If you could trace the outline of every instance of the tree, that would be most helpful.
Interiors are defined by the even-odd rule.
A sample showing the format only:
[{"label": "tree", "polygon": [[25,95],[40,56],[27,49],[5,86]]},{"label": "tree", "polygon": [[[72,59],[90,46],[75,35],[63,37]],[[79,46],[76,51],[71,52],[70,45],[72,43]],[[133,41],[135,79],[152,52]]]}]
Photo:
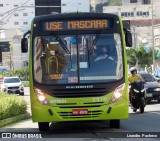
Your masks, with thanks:
[{"label": "tree", "polygon": [[99,4],[97,4],[95,10],[97,11],[95,12],[102,13],[103,13],[103,4],[101,3]]},{"label": "tree", "polygon": [[155,58],[156,60],[160,60],[160,49],[157,49],[155,52]]},{"label": "tree", "polygon": [[11,70],[7,72],[0,72],[0,75],[4,77],[5,76],[17,76],[23,81],[28,81],[29,79],[29,67],[23,67],[22,69],[18,69],[13,71]]},{"label": "tree", "polygon": [[94,10],[92,6],[90,4],[90,12],[94,12]]},{"label": "tree", "polygon": [[111,6],[121,6],[122,4],[122,0],[108,0],[108,4]]},{"label": "tree", "polygon": [[153,63],[152,54],[152,50],[150,50],[146,51],[142,45],[137,51],[135,48],[133,48],[127,49],[127,54],[128,60],[127,60],[129,65],[135,66],[137,62],[140,68],[144,69],[146,68],[149,73],[151,70],[151,66]]}]

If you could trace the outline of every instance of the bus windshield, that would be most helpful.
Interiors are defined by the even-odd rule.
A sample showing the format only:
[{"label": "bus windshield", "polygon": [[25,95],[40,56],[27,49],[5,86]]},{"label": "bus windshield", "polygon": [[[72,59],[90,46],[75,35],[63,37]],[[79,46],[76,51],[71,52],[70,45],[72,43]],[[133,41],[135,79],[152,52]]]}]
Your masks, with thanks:
[{"label": "bus windshield", "polygon": [[97,33],[100,35],[94,34],[89,34],[67,35],[58,35],[53,34],[53,36],[38,36],[34,38],[34,42],[33,53],[34,58],[33,62],[34,68],[34,80],[39,83],[47,84],[48,85],[78,83],[103,83],[117,81],[123,77],[123,57],[121,41],[120,34],[116,33],[108,34],[103,34]]}]

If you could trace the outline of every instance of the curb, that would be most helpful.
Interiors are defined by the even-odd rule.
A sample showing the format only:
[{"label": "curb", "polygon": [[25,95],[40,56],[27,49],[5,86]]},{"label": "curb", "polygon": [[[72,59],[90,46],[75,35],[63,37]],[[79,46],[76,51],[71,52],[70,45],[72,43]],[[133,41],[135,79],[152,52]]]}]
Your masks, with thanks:
[{"label": "curb", "polygon": [[2,120],[0,120],[0,128],[9,124],[17,122],[21,120],[24,120],[32,117],[31,116],[29,113],[25,113],[25,114],[18,115],[13,117]]}]

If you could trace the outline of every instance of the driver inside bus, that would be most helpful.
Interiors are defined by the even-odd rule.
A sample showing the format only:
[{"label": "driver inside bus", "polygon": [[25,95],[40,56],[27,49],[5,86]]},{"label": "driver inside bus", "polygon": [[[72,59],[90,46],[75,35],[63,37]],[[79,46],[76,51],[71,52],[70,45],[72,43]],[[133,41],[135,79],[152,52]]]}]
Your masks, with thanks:
[{"label": "driver inside bus", "polygon": [[108,59],[112,61],[113,61],[113,58],[111,56],[107,55],[107,51],[108,53],[106,46],[104,45],[102,46],[100,46],[100,53],[94,60],[94,62],[97,62],[103,60]]}]

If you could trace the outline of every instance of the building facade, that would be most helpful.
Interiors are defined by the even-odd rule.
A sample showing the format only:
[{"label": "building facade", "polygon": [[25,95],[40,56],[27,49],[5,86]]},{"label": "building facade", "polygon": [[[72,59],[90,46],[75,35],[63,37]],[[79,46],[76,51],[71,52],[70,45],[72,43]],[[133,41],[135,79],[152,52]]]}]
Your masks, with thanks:
[{"label": "building facade", "polygon": [[61,0],[35,0],[35,14],[36,16],[50,14],[61,13]]},{"label": "building facade", "polygon": [[[153,45],[155,50],[156,50],[160,49],[160,5],[160,1],[158,0],[152,0],[154,1],[148,0],[132,0],[134,1],[128,0],[123,0],[122,6],[107,6],[103,7],[103,12],[106,13],[112,13],[116,14],[120,16],[122,20],[129,20],[130,22],[130,27],[133,37],[133,46],[137,48],[143,45],[146,50],[149,49],[153,49]],[[155,68],[156,68],[160,67],[160,61],[156,61]]]},{"label": "building facade", "polygon": [[21,29],[25,31],[29,29],[31,22],[31,21],[35,15],[35,5],[34,0],[27,0],[29,1],[23,0],[18,0],[14,1],[8,0],[1,0],[0,3],[0,29]]},{"label": "building facade", "polygon": [[65,13],[78,12],[90,12],[90,1],[88,0],[61,0],[61,13]]},{"label": "building facade", "polygon": [[103,13],[113,13],[121,16],[122,18],[122,20],[134,20],[151,19],[152,17],[152,6],[150,5],[130,5],[126,6],[126,5],[124,6],[104,6],[103,9]]},{"label": "building facade", "polygon": [[[24,62],[28,61],[28,53],[22,54],[21,53],[21,40],[23,33],[29,30],[30,28],[31,22],[32,20],[35,16],[35,0],[18,0],[14,1],[8,0],[0,0],[0,41],[2,44],[3,42],[3,46],[0,46],[0,59],[0,66],[6,68],[13,70],[14,69],[18,69],[24,66],[25,63]],[[9,50],[5,51],[4,48],[8,48],[8,44],[9,44]],[[6,41],[7,44],[4,44]],[[18,36],[18,40],[17,38]]]}]

